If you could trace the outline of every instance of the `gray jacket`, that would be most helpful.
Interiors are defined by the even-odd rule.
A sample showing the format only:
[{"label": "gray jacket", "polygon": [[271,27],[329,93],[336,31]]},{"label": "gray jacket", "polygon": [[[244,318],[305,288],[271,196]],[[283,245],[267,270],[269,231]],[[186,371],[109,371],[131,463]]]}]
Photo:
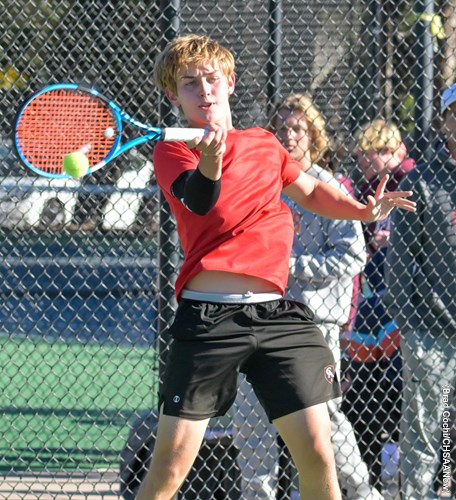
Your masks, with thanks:
[{"label": "gray jacket", "polygon": [[418,204],[416,213],[399,210],[395,211],[392,218],[392,230],[386,265],[387,293],[385,299],[389,312],[403,332],[416,329],[424,329],[436,334],[454,335],[456,331],[456,163],[443,150],[432,163],[419,166],[408,174],[402,181],[398,189],[413,191],[413,199]]},{"label": "gray jacket", "polygon": [[[304,303],[310,307],[315,314],[315,320],[319,323],[335,323],[343,326],[348,320],[352,302],[353,288],[353,280],[364,268],[366,261],[365,241],[360,221],[329,219],[304,210],[288,200],[286,200],[292,211],[295,225],[295,234],[291,258],[287,297]],[[347,194],[346,188],[332,175],[318,166],[312,165],[307,173]]]}]

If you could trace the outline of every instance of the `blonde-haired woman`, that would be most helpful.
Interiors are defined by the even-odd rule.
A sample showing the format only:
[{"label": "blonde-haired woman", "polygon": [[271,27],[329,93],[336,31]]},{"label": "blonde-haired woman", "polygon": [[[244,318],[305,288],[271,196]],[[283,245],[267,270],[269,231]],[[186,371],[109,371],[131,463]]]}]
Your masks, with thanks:
[{"label": "blonde-haired woman", "polygon": [[270,122],[270,130],[273,131],[295,160],[301,162],[307,169],[312,164],[319,164],[330,149],[330,141],[326,129],[326,124],[322,115],[310,97],[304,94],[294,94],[287,97],[275,107]]},{"label": "blonde-haired woman", "polygon": [[[364,268],[366,256],[365,247],[361,224],[356,221],[326,219],[301,209],[295,204],[287,200],[293,215],[295,231],[287,293],[288,297],[306,304],[315,314],[315,320],[332,351],[337,364],[341,357],[339,341],[340,329],[349,319],[353,289],[353,280]],[[242,498],[246,500],[276,498],[278,453],[274,427],[269,423],[249,384],[242,378],[235,405],[234,420],[234,442],[239,450],[238,461],[242,476]],[[302,94],[295,94],[286,98],[276,106],[270,120],[270,128],[293,158],[299,162],[303,171],[347,194],[346,190],[336,178],[318,164],[329,150],[330,144],[323,117],[309,96]],[[346,498],[353,500],[382,499],[380,493],[369,485],[369,476],[367,466],[362,460],[352,426],[341,410],[340,403],[333,401],[328,406],[331,417],[331,437],[334,449],[339,480],[347,493]]]}]

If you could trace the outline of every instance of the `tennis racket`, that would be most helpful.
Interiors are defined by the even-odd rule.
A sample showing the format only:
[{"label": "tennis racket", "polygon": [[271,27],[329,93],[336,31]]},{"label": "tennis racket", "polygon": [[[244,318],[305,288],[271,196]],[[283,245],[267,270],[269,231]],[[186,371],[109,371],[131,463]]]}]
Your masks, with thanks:
[{"label": "tennis racket", "polygon": [[[70,176],[63,171],[63,159],[68,153],[82,150],[88,157],[90,166],[87,175],[101,168],[124,152],[149,141],[188,141],[204,136],[206,130],[194,128],[160,128],[142,123],[121,110],[117,105],[97,91],[77,84],[63,83],[48,86],[28,98],[17,113],[14,129],[14,145],[20,160],[35,173],[50,178],[66,178]],[[142,131],[142,135],[122,144],[122,124],[128,124]]]}]

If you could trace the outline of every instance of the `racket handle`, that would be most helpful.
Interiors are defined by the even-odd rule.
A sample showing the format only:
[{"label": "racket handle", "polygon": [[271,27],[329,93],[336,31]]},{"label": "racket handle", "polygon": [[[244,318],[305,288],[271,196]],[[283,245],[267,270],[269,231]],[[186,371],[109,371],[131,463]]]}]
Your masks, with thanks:
[{"label": "racket handle", "polygon": [[182,142],[191,141],[194,139],[203,137],[207,133],[206,129],[194,128],[164,128],[163,133],[162,140],[168,142],[173,142],[178,141]]}]

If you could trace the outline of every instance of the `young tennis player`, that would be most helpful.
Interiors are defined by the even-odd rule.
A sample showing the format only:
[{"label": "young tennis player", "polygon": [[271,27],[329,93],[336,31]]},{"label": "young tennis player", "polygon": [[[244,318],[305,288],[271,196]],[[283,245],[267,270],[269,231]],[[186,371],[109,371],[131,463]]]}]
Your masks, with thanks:
[{"label": "young tennis player", "polygon": [[154,151],[154,164],[157,181],[173,212],[185,257],[176,284],[176,294],[179,304],[175,319],[168,331],[173,339],[168,356],[160,402],[161,413],[150,469],[138,493],[138,500],[170,500],[178,490],[197,456],[209,418],[226,413],[236,396],[238,371],[244,372],[254,388],[269,418],[275,425],[289,449],[300,476],[301,499],[340,499],[330,435],[330,424],[326,402],[341,395],[332,355],[307,306],[282,299],[288,277],[289,259],[294,229],[290,211],[281,200],[282,191],[304,208],[327,217],[373,221],[385,218],[395,206],[414,211],[414,203],[407,200],[410,192],[384,193],[385,179],[365,205],[306,174],[272,134],[260,128],[238,130],[233,126],[229,100],[235,88],[234,60],[231,53],[215,41],[203,36],[188,35],[171,41],[156,61],[154,78],[172,104],[178,107],[190,126],[207,128],[207,136],[191,143],[158,143]]}]

